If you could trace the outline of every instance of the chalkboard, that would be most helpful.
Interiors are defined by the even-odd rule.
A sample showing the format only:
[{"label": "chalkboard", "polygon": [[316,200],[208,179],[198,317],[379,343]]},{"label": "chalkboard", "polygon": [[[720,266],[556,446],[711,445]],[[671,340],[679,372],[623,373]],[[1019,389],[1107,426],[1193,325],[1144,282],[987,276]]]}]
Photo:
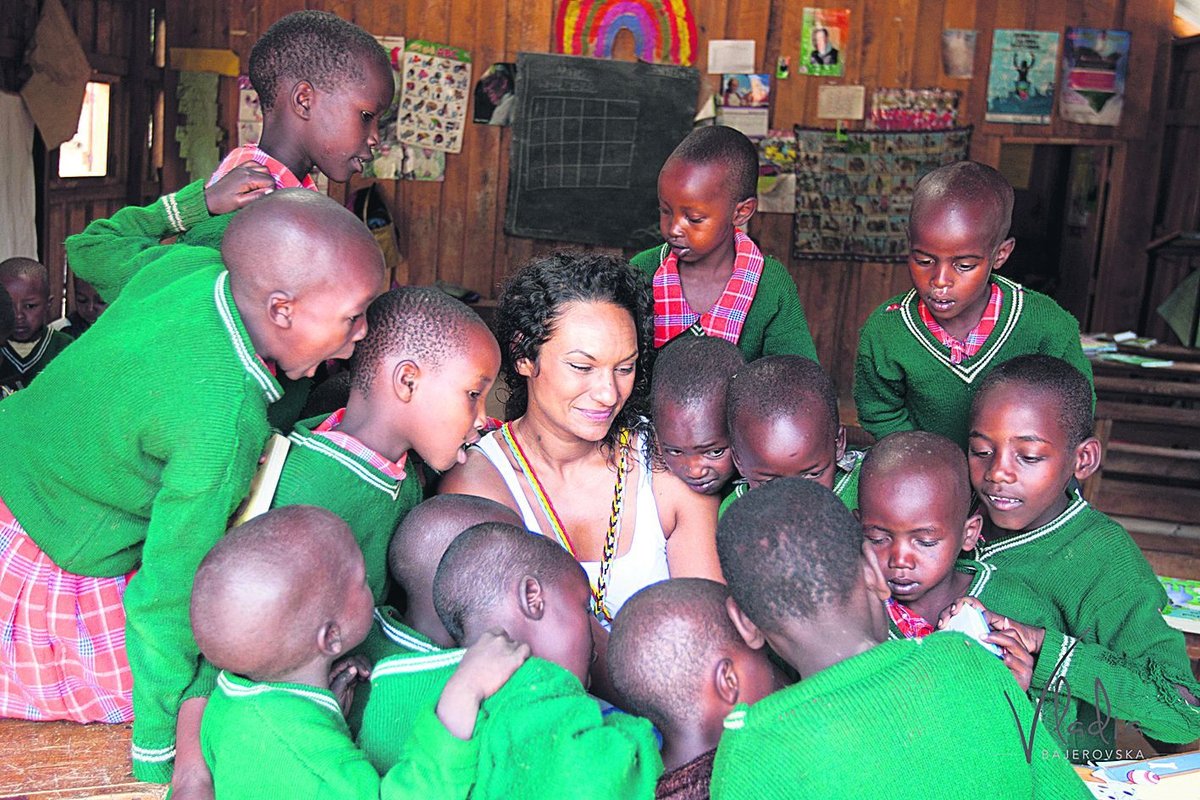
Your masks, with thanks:
[{"label": "chalkboard", "polygon": [[602,60],[573,56],[519,53],[517,64],[517,110],[513,126],[505,231],[510,235],[625,247],[647,247],[661,240],[658,224],[657,174],[672,150],[691,130],[700,77],[696,69],[675,66]]}]

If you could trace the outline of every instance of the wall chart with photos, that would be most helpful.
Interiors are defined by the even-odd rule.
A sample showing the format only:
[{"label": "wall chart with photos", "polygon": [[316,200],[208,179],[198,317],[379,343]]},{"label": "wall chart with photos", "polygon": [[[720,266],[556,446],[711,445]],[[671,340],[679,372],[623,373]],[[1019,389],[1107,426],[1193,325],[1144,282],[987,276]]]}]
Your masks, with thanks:
[{"label": "wall chart with photos", "polygon": [[880,262],[903,262],[907,253],[906,225],[913,191],[918,178],[938,167],[968,158],[971,127],[937,131],[904,132],[892,131],[852,131],[844,133],[796,126],[796,191],[794,253],[796,258]]}]

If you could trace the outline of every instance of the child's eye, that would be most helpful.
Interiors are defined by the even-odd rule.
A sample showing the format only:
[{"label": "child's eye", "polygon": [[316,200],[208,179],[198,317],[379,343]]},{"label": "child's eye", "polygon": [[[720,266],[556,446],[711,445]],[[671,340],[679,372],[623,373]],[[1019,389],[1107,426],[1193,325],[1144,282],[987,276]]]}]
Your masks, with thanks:
[{"label": "child's eye", "polygon": [[694,224],[699,224],[703,222],[705,218],[701,217],[695,217],[689,216],[687,218],[689,223]]},{"label": "child's eye", "polygon": [[682,451],[678,449],[670,448],[664,448],[664,454],[668,456],[674,457],[678,457],[682,456]]},{"label": "child's eye", "polygon": [[1025,455],[1018,455],[1018,460],[1019,460],[1025,463],[1034,464],[1039,463],[1045,460],[1043,456]]},{"label": "child's eye", "polygon": [[473,400],[478,400],[482,395],[481,391],[472,390],[468,392],[468,396]]},{"label": "child's eye", "polygon": [[364,122],[370,122],[374,118],[374,114],[372,112],[364,111],[360,113]]},{"label": "child's eye", "polygon": [[917,540],[918,545],[922,547],[929,548],[937,547],[940,541],[936,540],[921,540]]},{"label": "child's eye", "polygon": [[865,534],[866,539],[872,546],[878,546],[886,543],[888,537],[883,535],[875,534]]},{"label": "child's eye", "polygon": [[707,452],[706,456],[713,459],[721,458],[727,450],[727,448],[717,448]]},{"label": "child's eye", "polygon": [[969,449],[969,456],[975,458],[985,458],[989,457],[993,454],[990,450],[980,449]]},{"label": "child's eye", "polygon": [[965,272],[970,271],[976,268],[979,265],[975,263],[961,263],[956,265],[956,269],[960,271]]}]

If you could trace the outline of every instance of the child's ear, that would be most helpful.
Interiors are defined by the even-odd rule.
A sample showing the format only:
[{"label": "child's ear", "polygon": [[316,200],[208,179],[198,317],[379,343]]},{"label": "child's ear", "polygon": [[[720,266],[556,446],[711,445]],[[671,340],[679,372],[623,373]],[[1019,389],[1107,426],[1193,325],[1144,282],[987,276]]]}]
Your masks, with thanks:
[{"label": "child's ear", "polygon": [[864,538],[862,546],[864,578],[868,591],[877,597],[880,602],[884,602],[891,597],[891,593],[880,567],[874,550]]},{"label": "child's ear", "polygon": [[302,80],[292,86],[289,96],[289,104],[294,113],[303,119],[307,120],[311,118],[312,104],[314,93],[314,87],[308,81]]},{"label": "child's ear", "polygon": [[757,209],[757,197],[750,197],[736,204],[732,220],[734,226],[740,227],[746,225]]},{"label": "child's ear", "polygon": [[846,431],[844,425],[839,424],[836,439],[835,462],[839,461],[844,457],[846,449]]},{"label": "child's ear", "polygon": [[391,378],[393,391],[402,402],[410,402],[420,380],[420,368],[412,361],[407,359],[396,363],[393,368]]},{"label": "child's ear", "polygon": [[1006,262],[1015,248],[1015,238],[1010,237],[1002,242],[997,251],[991,265],[991,271],[999,270]]},{"label": "child's ear", "polygon": [[519,587],[519,601],[522,614],[528,619],[536,621],[543,618],[545,611],[545,595],[544,588],[536,577],[526,575],[521,579]]},{"label": "child's ear", "polygon": [[317,638],[317,646],[322,655],[333,657],[340,655],[343,649],[340,629],[337,623],[331,620],[327,622],[319,628]]},{"label": "child's ear", "polygon": [[722,658],[717,664],[713,673],[713,684],[717,695],[725,705],[732,706],[737,704],[740,693],[739,679],[732,659]]},{"label": "child's ear", "polygon": [[1094,474],[1101,464],[1101,445],[1098,439],[1094,437],[1088,437],[1076,447],[1075,454],[1074,476],[1078,482],[1082,482]]},{"label": "child's ear", "polygon": [[295,311],[295,298],[289,293],[277,290],[270,293],[267,299],[267,307],[268,317],[271,323],[280,328],[287,329],[291,328]]},{"label": "child's ear", "polygon": [[727,597],[725,603],[727,614],[744,641],[752,649],[761,649],[766,643],[765,635],[743,612],[732,597]]},{"label": "child's ear", "polygon": [[971,515],[964,524],[963,533],[963,541],[960,549],[967,552],[972,551],[975,547],[982,531],[983,519],[980,513],[976,513]]}]

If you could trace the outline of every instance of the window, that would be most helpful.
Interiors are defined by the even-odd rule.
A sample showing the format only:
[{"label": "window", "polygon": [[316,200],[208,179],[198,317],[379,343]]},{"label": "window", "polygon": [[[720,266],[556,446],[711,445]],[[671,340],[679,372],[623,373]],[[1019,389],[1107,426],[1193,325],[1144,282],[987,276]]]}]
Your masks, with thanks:
[{"label": "window", "polygon": [[77,132],[71,140],[60,147],[58,177],[67,178],[102,177],[107,174],[108,158],[110,84],[90,81],[86,89]]}]

